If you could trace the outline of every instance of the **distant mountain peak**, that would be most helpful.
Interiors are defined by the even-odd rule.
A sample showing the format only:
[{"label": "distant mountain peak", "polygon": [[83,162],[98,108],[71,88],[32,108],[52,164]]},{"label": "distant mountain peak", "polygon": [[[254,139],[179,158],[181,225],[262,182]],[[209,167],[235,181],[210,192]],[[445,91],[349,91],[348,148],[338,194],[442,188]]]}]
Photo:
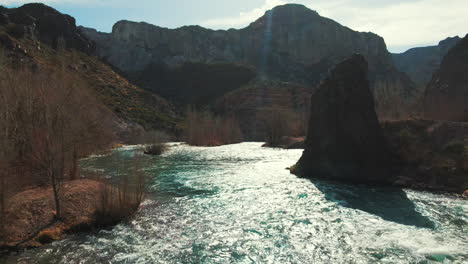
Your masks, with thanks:
[{"label": "distant mountain peak", "polygon": [[298,25],[305,24],[309,23],[314,20],[323,19],[325,20],[327,18],[322,17],[315,11],[303,5],[299,4],[286,4],[277,6],[265,12],[265,14],[252,23],[251,22],[250,27],[262,27],[269,23],[276,24],[280,24],[284,26],[288,25],[294,27]]},{"label": "distant mountain peak", "polygon": [[277,6],[270,10],[270,11],[277,12],[301,12],[310,13],[318,15],[318,14],[316,11],[309,8],[304,5],[300,4],[289,3],[287,4]]},{"label": "distant mountain peak", "polygon": [[440,47],[443,49],[447,49],[447,50],[451,48],[462,39],[458,36],[453,36],[455,37],[449,37],[439,42],[438,45]]},{"label": "distant mountain peak", "polygon": [[261,19],[270,15],[276,18],[290,18],[295,20],[299,20],[303,18],[309,18],[314,16],[316,17],[320,15],[315,11],[303,5],[299,4],[286,4],[284,5],[280,5],[273,8],[267,11],[266,11],[264,16],[259,19]]}]

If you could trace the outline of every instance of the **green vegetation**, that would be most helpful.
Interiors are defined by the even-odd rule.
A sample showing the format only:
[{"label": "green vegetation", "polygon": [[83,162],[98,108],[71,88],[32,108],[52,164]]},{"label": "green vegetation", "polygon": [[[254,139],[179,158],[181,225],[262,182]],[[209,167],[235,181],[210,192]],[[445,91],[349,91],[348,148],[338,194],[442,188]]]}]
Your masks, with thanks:
[{"label": "green vegetation", "polygon": [[444,151],[448,154],[451,155],[460,156],[465,154],[466,148],[466,147],[463,142],[459,141],[451,141],[444,147]]},{"label": "green vegetation", "polygon": [[291,174],[296,174],[297,168],[297,164],[292,165],[289,169]]}]

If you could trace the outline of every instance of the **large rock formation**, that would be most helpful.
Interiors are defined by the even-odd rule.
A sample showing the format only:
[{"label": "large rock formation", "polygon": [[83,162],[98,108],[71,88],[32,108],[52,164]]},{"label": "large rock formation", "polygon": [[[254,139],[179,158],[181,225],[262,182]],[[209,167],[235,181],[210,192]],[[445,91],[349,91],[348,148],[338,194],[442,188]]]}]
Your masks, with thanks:
[{"label": "large rock formation", "polygon": [[[239,30],[231,29],[226,31],[220,30],[215,31],[196,26],[189,26],[176,29],[168,29],[147,24],[122,21],[115,24],[111,34],[101,33],[91,29],[82,28],[82,32],[97,43],[97,54],[122,71],[128,76],[140,76],[143,71],[150,80],[153,75],[151,69],[157,65],[170,68],[179,67],[189,62],[206,63],[232,63],[249,65],[255,68],[262,79],[275,79],[303,84],[310,86],[316,85],[328,72],[329,68],[356,52],[363,54],[369,62],[371,87],[376,99],[378,111],[381,117],[398,117],[406,111],[405,107],[412,102],[414,85],[406,76],[395,69],[391,57],[382,38],[372,33],[356,32],[301,5],[287,4],[273,9],[247,27]],[[148,89],[158,90],[157,82],[147,82],[144,87]]]},{"label": "large rock formation", "polygon": [[438,120],[468,121],[468,89],[468,34],[454,47],[450,50],[444,58],[438,71],[434,74],[432,79],[426,89],[424,97],[424,112],[426,118]]},{"label": "large rock formation", "polygon": [[90,53],[93,51],[93,43],[83,36],[77,29],[75,19],[68,15],[63,14],[52,8],[43,4],[34,3],[36,4],[27,4],[20,7],[11,9],[3,8],[0,11],[0,24],[7,24],[11,22],[12,24],[9,30],[16,37],[29,37],[38,40],[47,45],[53,48],[71,48]]},{"label": "large rock formation", "polygon": [[389,181],[389,172],[391,156],[385,139],[374,109],[374,101],[370,90],[367,76],[368,72],[368,65],[363,55],[354,55],[350,58],[340,63],[323,82],[318,90],[313,95],[311,101],[311,113],[305,151],[292,172],[303,177],[320,178],[358,183],[381,183]]},{"label": "large rock formation", "polygon": [[433,46],[414,48],[400,54],[392,54],[393,60],[398,70],[407,74],[416,85],[420,91],[424,91],[424,89],[430,81],[433,75],[438,69],[443,58],[451,48],[457,44],[461,39],[457,36],[448,38],[440,42],[437,46]]}]

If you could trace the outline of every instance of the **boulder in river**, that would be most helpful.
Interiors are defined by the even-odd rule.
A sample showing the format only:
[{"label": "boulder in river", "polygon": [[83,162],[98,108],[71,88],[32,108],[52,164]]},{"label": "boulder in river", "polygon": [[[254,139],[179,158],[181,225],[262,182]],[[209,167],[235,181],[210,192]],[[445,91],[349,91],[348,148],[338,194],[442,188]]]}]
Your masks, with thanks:
[{"label": "boulder in river", "polygon": [[311,104],[311,113],[304,153],[292,172],[300,176],[310,178],[319,178],[358,183],[381,183],[389,181],[389,174],[391,155],[376,115],[373,97],[369,87],[368,74],[368,63],[362,55],[356,54],[337,65],[331,73],[321,84],[318,90],[312,95]]}]

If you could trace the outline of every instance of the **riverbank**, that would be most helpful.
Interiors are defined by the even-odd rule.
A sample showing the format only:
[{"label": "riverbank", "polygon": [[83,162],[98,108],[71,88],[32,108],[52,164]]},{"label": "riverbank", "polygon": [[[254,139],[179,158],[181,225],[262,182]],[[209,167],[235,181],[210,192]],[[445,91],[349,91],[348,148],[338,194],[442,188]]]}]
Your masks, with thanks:
[{"label": "riverbank", "polygon": [[0,241],[0,247],[12,250],[25,248],[38,247],[56,240],[63,239],[66,235],[71,233],[91,230],[98,226],[100,219],[96,218],[104,198],[102,194],[106,187],[104,183],[92,180],[78,180],[65,182],[63,186],[62,207],[62,220],[56,220],[54,199],[51,187],[34,188],[18,193],[9,199],[3,222],[3,235]]},{"label": "riverbank", "polygon": [[25,263],[30,264],[55,263],[246,263],[254,261],[260,263],[425,263],[435,259],[445,259],[445,262],[464,263],[468,260],[466,235],[468,205],[466,200],[457,195],[365,186],[356,186],[315,180],[311,181],[291,175],[284,168],[298,160],[303,151],[265,148],[260,147],[264,143],[243,143],[212,148],[204,147],[192,147],[186,144],[171,145],[171,150],[159,157],[144,155],[139,148],[122,148],[108,155],[91,157],[80,162],[83,171],[98,170],[105,175],[133,175],[131,166],[135,158],[140,158],[140,168],[152,177],[148,190],[147,200],[130,222],[102,232],[78,234],[42,247],[25,251],[7,257],[3,264]]},{"label": "riverbank", "polygon": [[[468,191],[468,123],[458,122],[426,120],[403,120],[399,121],[386,121],[381,123],[383,134],[392,154],[396,158],[392,168],[392,179],[390,183],[395,186],[417,190],[440,191],[461,194]],[[291,173],[295,174],[294,165],[291,169]],[[304,144],[304,142],[298,142],[297,145]]]},{"label": "riverbank", "polygon": [[395,185],[403,187],[433,191],[443,191],[461,194],[468,189],[468,123],[458,122],[423,120],[405,120],[403,121],[390,121],[382,123],[382,127],[390,148],[392,152],[396,154],[400,161],[400,163],[397,169],[398,174],[394,182]]}]

